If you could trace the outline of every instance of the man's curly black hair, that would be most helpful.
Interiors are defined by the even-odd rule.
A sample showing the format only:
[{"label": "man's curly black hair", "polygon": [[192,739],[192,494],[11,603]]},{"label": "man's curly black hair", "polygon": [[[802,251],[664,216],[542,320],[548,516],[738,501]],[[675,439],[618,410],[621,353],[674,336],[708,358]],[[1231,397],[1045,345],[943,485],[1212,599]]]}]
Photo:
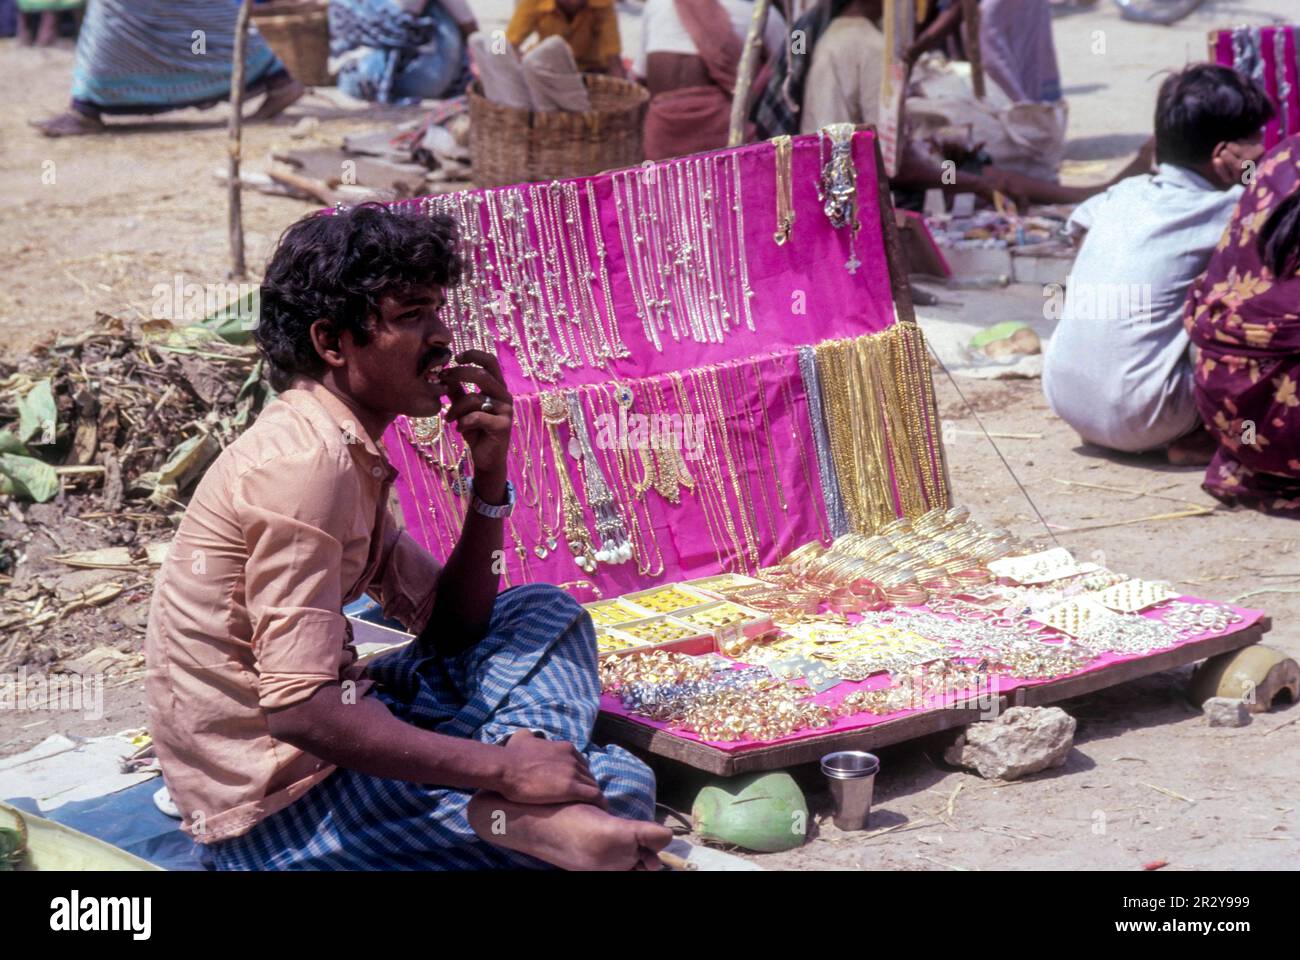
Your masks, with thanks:
[{"label": "man's curly black hair", "polygon": [[1186,66],[1181,72],[1166,77],[1159,88],[1155,113],[1156,162],[1193,168],[1210,160],[1217,143],[1243,140],[1255,133],[1273,116],[1274,110],[1263,88],[1250,78],[1242,77],[1228,67],[1205,63]]},{"label": "man's curly black hair", "polygon": [[260,314],[254,338],[267,361],[273,388],[283,391],[295,375],[317,375],[324,366],[311,341],[310,327],[318,319],[330,320],[337,330],[350,330],[359,344],[365,344],[384,295],[401,296],[412,289],[429,286],[448,287],[458,283],[462,270],[456,222],[445,216],[429,216],[412,210],[368,203],[329,214],[311,215],[290,226],[281,237],[260,288]]}]

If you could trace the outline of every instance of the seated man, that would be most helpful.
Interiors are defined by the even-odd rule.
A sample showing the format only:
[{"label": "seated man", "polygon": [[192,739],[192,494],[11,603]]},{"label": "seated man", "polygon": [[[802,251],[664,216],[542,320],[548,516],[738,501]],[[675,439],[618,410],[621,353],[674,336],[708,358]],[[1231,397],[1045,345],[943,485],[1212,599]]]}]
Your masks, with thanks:
[{"label": "seated man", "polygon": [[[979,43],[983,70],[1014,102],[1048,102],[1061,99],[1061,82],[1052,32],[1052,18],[1049,0],[979,0]],[[962,3],[956,0],[941,1],[932,11],[906,54],[907,61],[912,64],[924,51],[945,45],[951,39],[955,47],[965,47],[959,38],[964,12]]]},{"label": "seated man", "polygon": [[1076,208],[1068,226],[1087,231],[1067,283],[1062,316],[1044,357],[1043,388],[1052,409],[1088,443],[1129,453],[1167,448],[1172,463],[1206,462],[1208,450],[1193,396],[1193,376],[1188,337],[1182,326],[1183,301],[1193,280],[1204,271],[1242,192],[1241,184],[1262,152],[1260,127],[1273,113],[1263,89],[1227,68],[1199,63],[1165,79],[1159,90],[1155,115],[1157,173],[1127,179]]},{"label": "seated man", "polygon": [[[149,722],[167,786],[202,854],[218,869],[427,869],[508,867],[653,868],[671,832],[653,822],[654,779],[644,764],[619,748],[591,744],[599,694],[593,627],[580,605],[555,587],[533,584],[497,594],[503,523],[515,499],[505,475],[513,406],[495,357],[472,350],[453,360],[440,308],[461,270],[453,221],[367,205],[326,216],[309,216],[287,230],[265,274],[256,338],[281,395],[205,473],[157,579],[146,640]],[[474,467],[462,536],[442,569],[396,524],[386,508],[395,473],[378,442],[387,425],[399,415],[443,418],[464,436]],[[359,669],[341,607],[366,591],[417,636],[407,648]]]},{"label": "seated man", "polygon": [[519,0],[507,28],[506,35],[510,44],[518,49],[534,32],[543,42],[551,37],[560,37],[567,43],[580,71],[621,76],[625,73],[621,58],[621,42],[613,0]]}]

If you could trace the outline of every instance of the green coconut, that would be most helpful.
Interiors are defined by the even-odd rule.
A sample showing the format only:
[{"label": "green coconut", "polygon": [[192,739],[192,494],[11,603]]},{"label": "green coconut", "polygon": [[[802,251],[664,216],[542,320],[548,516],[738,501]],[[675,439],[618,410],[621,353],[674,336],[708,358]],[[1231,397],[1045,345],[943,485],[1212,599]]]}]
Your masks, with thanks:
[{"label": "green coconut", "polygon": [[701,789],[692,806],[692,817],[696,833],[704,840],[734,845],[755,852],[779,852],[800,846],[806,838],[809,815],[805,797],[794,779],[786,772],[772,772],[719,781]]}]

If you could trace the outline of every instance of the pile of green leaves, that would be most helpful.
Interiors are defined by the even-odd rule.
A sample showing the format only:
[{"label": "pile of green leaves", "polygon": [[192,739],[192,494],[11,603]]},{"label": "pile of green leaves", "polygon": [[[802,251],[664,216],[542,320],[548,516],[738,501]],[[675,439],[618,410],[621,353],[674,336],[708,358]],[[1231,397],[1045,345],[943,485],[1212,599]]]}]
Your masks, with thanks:
[{"label": "pile of green leaves", "polygon": [[261,364],[251,338],[258,306],[255,294],[198,324],[178,327],[162,319],[131,325],[102,313],[91,329],[46,345],[18,363],[0,367],[0,496],[38,503],[48,501],[68,486],[99,491],[109,509],[119,509],[126,498],[145,498],[157,508],[176,505],[219,451],[249,426],[272,392],[261,376]]}]

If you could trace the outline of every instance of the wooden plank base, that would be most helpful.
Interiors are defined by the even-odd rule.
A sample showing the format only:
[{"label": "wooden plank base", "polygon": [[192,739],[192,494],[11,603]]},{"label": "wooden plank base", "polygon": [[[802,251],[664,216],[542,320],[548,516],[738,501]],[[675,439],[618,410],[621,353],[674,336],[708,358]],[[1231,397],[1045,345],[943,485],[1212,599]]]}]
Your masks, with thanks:
[{"label": "wooden plank base", "polygon": [[[975,706],[967,702],[893,720],[857,730],[812,735],[794,742],[730,752],[616,715],[601,712],[594,731],[599,742],[612,741],[685,764],[708,773],[726,776],[776,769],[812,762],[829,752],[846,749],[871,750],[969,724],[983,717],[991,701]],[[999,711],[1011,705],[1035,706],[1058,702],[1257,643],[1271,627],[1268,617],[1252,625],[1228,634],[1196,641],[1134,660],[1117,663],[1082,675],[1064,678],[1031,687],[1021,687],[997,698]]]}]

